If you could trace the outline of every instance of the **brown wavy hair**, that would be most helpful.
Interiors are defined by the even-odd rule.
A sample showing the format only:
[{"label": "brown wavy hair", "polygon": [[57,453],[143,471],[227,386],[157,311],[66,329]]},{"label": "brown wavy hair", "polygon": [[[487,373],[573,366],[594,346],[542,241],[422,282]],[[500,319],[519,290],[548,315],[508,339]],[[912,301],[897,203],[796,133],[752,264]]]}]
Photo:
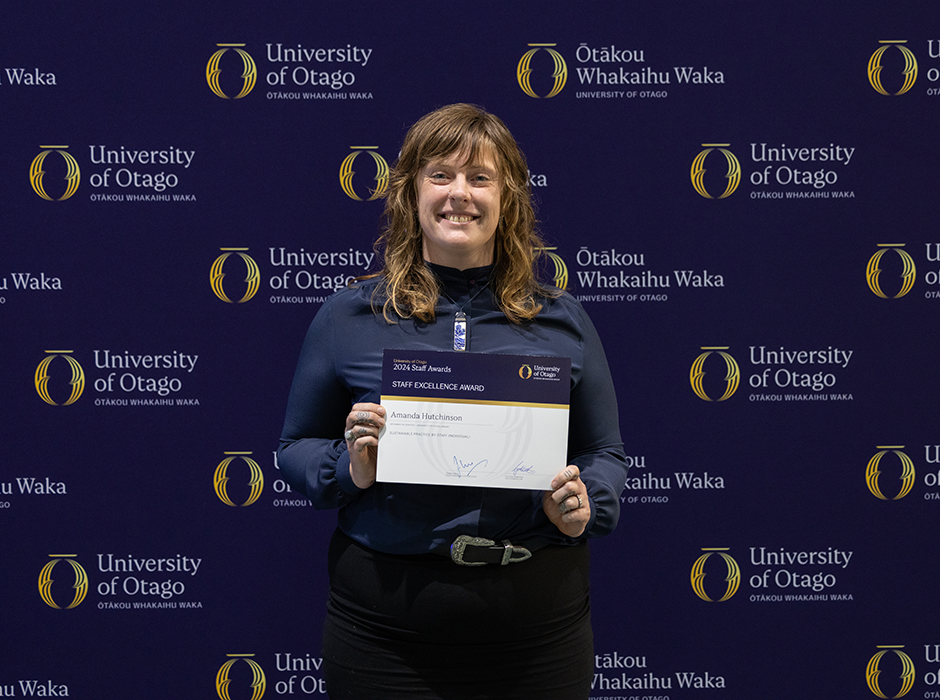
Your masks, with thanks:
[{"label": "brown wavy hair", "polygon": [[534,319],[543,306],[538,298],[556,296],[559,292],[540,285],[536,277],[535,264],[545,246],[537,232],[526,160],[509,130],[499,118],[474,105],[452,104],[433,111],[416,122],[407,133],[398,159],[391,172],[385,198],[385,228],[375,245],[384,266],[379,273],[361,279],[384,276],[384,283],[377,293],[384,296],[383,313],[386,319],[414,317],[425,322],[433,321],[440,293],[437,279],[426,265],[423,256],[423,236],[417,213],[417,178],[428,162],[458,154],[470,162],[484,155],[492,155],[499,172],[501,212],[495,235],[494,267],[490,285],[500,308],[513,323]]}]

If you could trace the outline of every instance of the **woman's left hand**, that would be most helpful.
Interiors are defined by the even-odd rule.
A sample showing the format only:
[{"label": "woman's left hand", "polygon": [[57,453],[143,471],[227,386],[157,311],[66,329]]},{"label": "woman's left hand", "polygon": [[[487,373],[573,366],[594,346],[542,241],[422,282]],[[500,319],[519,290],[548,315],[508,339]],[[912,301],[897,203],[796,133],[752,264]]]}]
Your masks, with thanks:
[{"label": "woman's left hand", "polygon": [[546,491],[543,496],[543,509],[551,522],[565,535],[571,537],[578,537],[583,533],[591,518],[591,508],[585,484],[581,481],[579,468],[574,465],[569,465],[553,478],[551,485],[552,491]]}]

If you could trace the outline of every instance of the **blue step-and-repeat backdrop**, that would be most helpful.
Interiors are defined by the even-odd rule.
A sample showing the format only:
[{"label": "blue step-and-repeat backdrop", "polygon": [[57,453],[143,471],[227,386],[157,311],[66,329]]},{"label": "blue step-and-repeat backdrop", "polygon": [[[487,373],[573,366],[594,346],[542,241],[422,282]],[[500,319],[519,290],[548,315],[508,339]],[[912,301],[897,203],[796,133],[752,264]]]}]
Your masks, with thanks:
[{"label": "blue step-and-repeat backdrop", "polygon": [[153,3],[34,3],[0,9],[0,394],[4,408],[0,429],[0,697],[201,698],[324,697],[319,632],[326,598],[325,550],[337,513],[316,511],[281,480],[274,455],[293,370],[306,327],[328,294],[375,267],[383,187],[408,125],[437,106],[460,101],[478,103],[505,119],[526,153],[550,270],[584,304],[602,335],[615,380],[630,471],[618,531],[591,544],[596,654],[593,698],[680,699],[940,697],[938,518],[940,514],[940,196],[940,11],[935,2],[721,2],[223,3],[211,7],[179,0]]}]

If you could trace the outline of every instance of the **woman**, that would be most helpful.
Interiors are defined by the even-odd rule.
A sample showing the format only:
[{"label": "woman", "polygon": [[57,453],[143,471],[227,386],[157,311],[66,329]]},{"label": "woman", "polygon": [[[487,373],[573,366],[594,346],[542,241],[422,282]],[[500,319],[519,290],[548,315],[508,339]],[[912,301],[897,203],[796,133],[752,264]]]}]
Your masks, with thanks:
[{"label": "woman", "polygon": [[[309,327],[292,387],[277,460],[286,480],[320,508],[339,508],[339,526],[329,546],[330,591],[322,655],[331,698],[587,698],[594,665],[589,607],[587,538],[605,535],[616,526],[626,470],[613,387],[601,343],[583,308],[567,293],[538,284],[533,267],[539,249],[524,157],[502,120],[472,105],[457,104],[441,108],[419,120],[407,134],[386,195],[387,227],[378,244],[384,255],[383,271],[331,296]],[[383,349],[459,350],[464,326],[470,352],[571,357],[572,367],[567,466],[541,491],[376,482],[376,460],[386,411],[379,405]],[[451,545],[463,535],[492,541],[455,554]]]}]

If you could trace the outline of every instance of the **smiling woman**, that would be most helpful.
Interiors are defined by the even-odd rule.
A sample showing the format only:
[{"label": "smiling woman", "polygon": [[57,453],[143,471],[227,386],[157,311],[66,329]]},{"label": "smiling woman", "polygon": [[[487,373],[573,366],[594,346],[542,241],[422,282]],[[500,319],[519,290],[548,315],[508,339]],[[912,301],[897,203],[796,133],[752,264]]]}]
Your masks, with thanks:
[{"label": "smiling woman", "polygon": [[[473,105],[456,104],[443,107],[423,117],[407,133],[398,162],[390,175],[385,211],[387,226],[378,243],[384,250],[384,270],[388,290],[383,309],[388,320],[390,312],[427,321],[432,320],[439,293],[437,277],[423,263],[435,261],[427,257],[425,244],[434,227],[425,228],[419,201],[428,167],[437,164],[457,166],[462,170],[470,166],[495,169],[494,179],[483,187],[479,181],[473,190],[497,194],[492,204],[496,221],[492,241],[493,289],[506,316],[514,322],[533,319],[542,307],[538,299],[555,296],[558,292],[541,286],[535,278],[533,266],[544,245],[536,230],[527,163],[510,131],[499,118]],[[454,203],[454,210],[465,214],[473,204]],[[470,170],[462,174],[478,178],[488,173]],[[437,174],[446,181],[448,173],[442,172]],[[454,269],[473,268],[471,263]]]},{"label": "smiling woman", "polygon": [[[543,245],[536,233],[526,161],[503,121],[477,107],[458,103],[423,116],[409,131],[389,181],[385,210],[387,225],[378,245],[384,268],[330,297],[309,327],[290,395],[277,461],[285,480],[320,508],[339,508],[339,522],[329,550],[330,591],[321,653],[329,697],[362,700],[440,698],[536,698],[540,700],[588,698],[594,664],[590,615],[588,538],[609,534],[619,520],[619,495],[627,474],[611,377],[601,343],[582,306],[562,290],[539,283],[533,267]],[[538,491],[377,481],[377,459],[388,415],[381,403],[383,349],[456,351],[549,357],[532,365],[545,372],[556,366],[550,358],[571,358],[569,429],[564,467]],[[414,385],[455,392],[476,389],[419,375]],[[459,415],[423,414],[421,418],[459,420]],[[482,464],[476,459],[457,465],[468,472]]]}]

